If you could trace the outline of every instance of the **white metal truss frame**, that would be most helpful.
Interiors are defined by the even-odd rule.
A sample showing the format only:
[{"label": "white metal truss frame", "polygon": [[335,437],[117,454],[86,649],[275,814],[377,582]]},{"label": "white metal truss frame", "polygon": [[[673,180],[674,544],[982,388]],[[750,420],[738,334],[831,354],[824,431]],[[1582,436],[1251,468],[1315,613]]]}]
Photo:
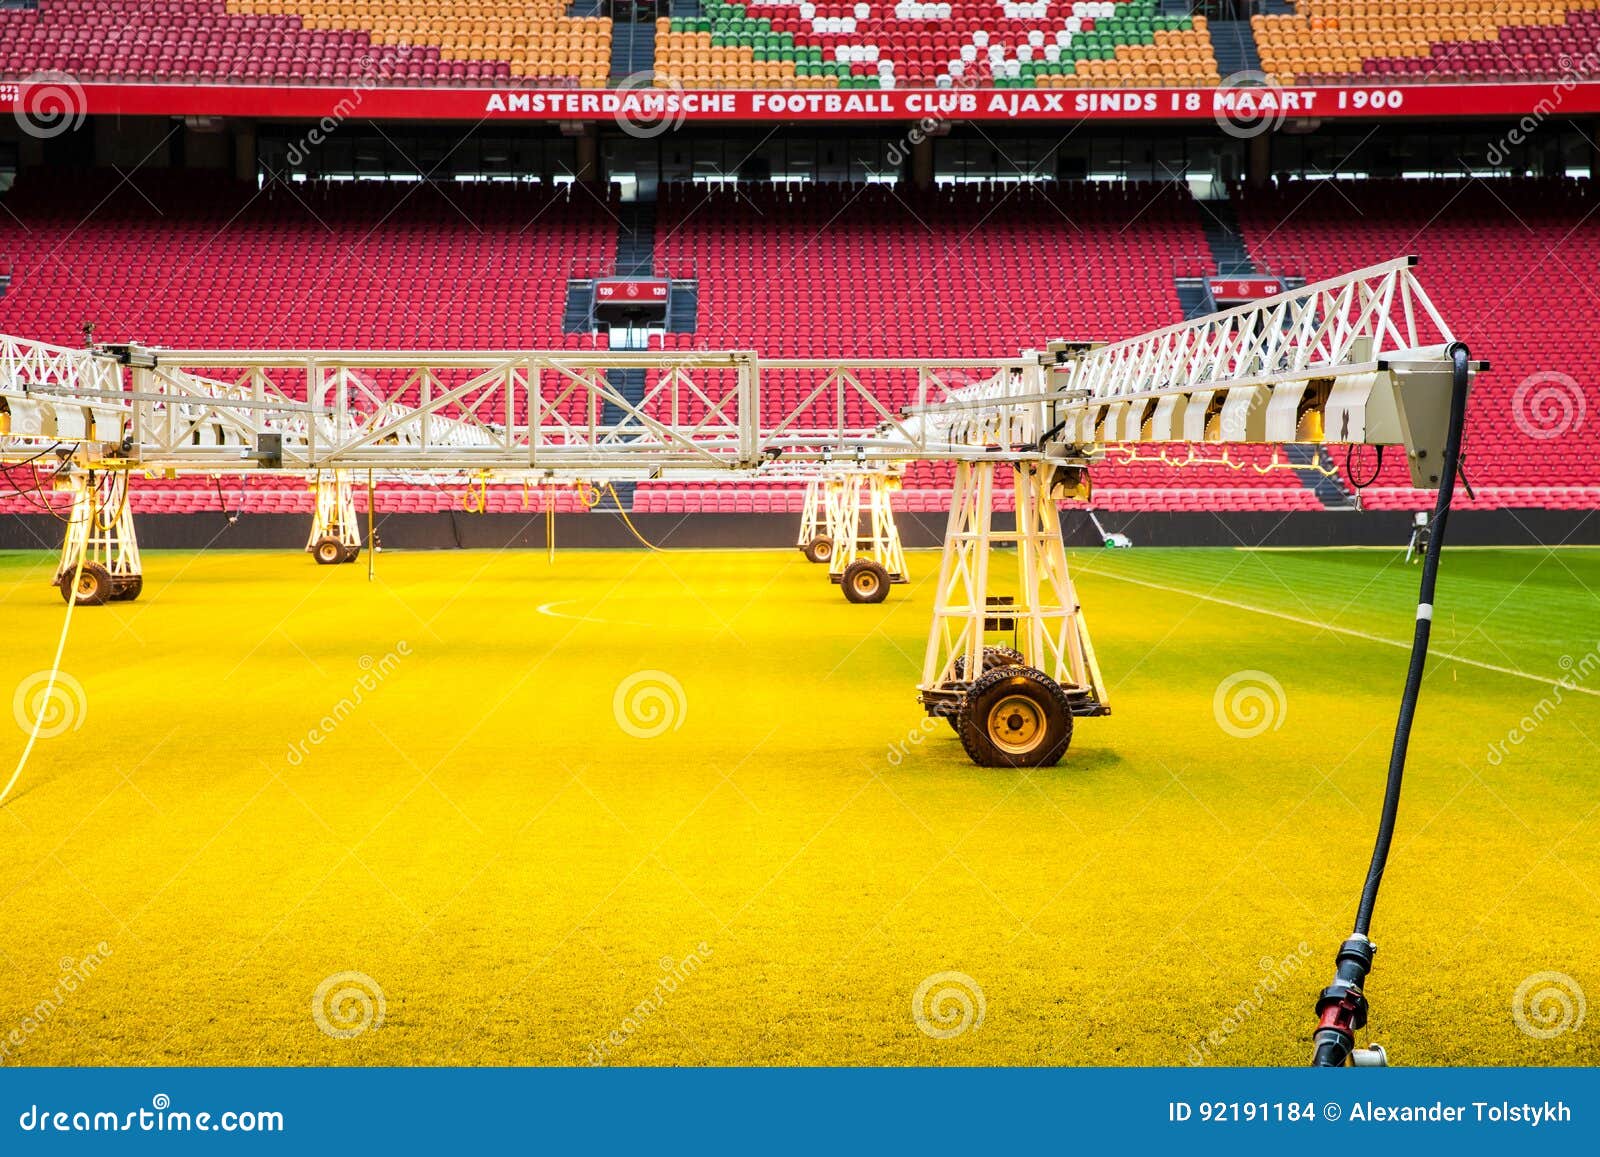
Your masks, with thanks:
[{"label": "white metal truss frame", "polygon": [[[0,398],[27,417],[11,431],[37,440],[108,441],[127,435],[129,460],[145,468],[221,472],[271,467],[308,473],[321,469],[440,470],[580,475],[611,471],[646,477],[659,471],[751,472],[776,463],[888,464],[974,452],[970,445],[948,445],[923,436],[881,400],[892,393],[932,406],[973,381],[1019,364],[1021,359],[762,359],[750,352],[510,351],[226,351],[117,349],[131,363],[126,375],[107,352],[68,350],[10,339],[11,361],[0,370]],[[610,369],[647,369],[655,375],[642,400],[629,401],[606,378]],[[91,402],[119,420],[86,430],[58,418]],[[786,388],[762,393],[762,373],[784,375]],[[49,362],[78,366],[81,373],[39,373]]]},{"label": "white metal truss frame", "polygon": [[318,542],[324,538],[334,538],[348,550],[358,548],[362,545],[360,525],[354,502],[354,489],[350,472],[341,470],[321,472],[314,476],[311,483],[314,499],[313,521],[305,549],[309,552],[315,550]]},{"label": "white metal truss frame", "polygon": [[1455,339],[1416,277],[1414,257],[1401,258],[1293,290],[1259,303],[1240,306],[1092,350],[1072,361],[1064,375],[1053,384],[1079,400],[1068,412],[1083,412],[1078,408],[1162,397],[1225,383],[1231,388],[1266,386],[1331,375],[1376,371],[1386,355],[1429,356]]},{"label": "white metal truss frame", "polygon": [[857,559],[868,558],[883,567],[891,583],[905,583],[910,576],[892,505],[892,495],[900,489],[900,475],[888,472],[852,470],[824,480],[826,510],[829,520],[827,533],[833,544],[829,560],[829,578],[840,583],[846,571]]},{"label": "white metal truss frame", "polygon": [[[1004,466],[990,462],[958,462],[919,693],[932,714],[950,714],[982,670],[985,643],[1001,642],[1020,651],[1024,663],[1055,680],[1066,692],[1075,714],[1102,714],[1109,710],[1106,690],[1067,564],[1058,508],[1058,468],[1046,462],[1022,461],[1009,466],[1015,495],[1016,530],[996,530],[992,524],[995,472]],[[1009,596],[993,597],[996,561],[1006,558],[993,552],[998,544],[1014,544],[1015,588]]]},{"label": "white metal truss frame", "polygon": [[115,584],[142,577],[142,567],[128,494],[128,476],[124,470],[109,471],[97,476],[74,470],[67,476],[66,485],[73,496],[57,572],[57,583],[69,583],[81,561],[103,566]]},{"label": "white metal truss frame", "polygon": [[[1004,437],[1003,422],[1039,402],[1047,405],[1044,441],[1058,445],[1063,453],[1092,455],[1104,445],[1144,441],[1271,443],[1316,441],[1405,446],[1416,486],[1436,486],[1448,414],[1451,330],[1415,275],[1416,259],[1407,256],[1113,344],[1087,347],[1056,343],[1037,387],[1029,366],[960,391],[948,401],[910,419],[932,423],[931,437]],[[955,412],[979,430],[962,430]]]},{"label": "white metal truss frame", "polygon": [[[1106,690],[1067,566],[1057,503],[1063,496],[1086,496],[1085,474],[1105,445],[1147,441],[1404,445],[1414,484],[1437,487],[1451,405],[1450,330],[1418,282],[1408,257],[1113,344],[1056,343],[1006,359],[764,359],[750,351],[157,351],[133,346],[70,350],[0,336],[0,461],[23,461],[67,442],[77,467],[112,469],[124,495],[128,469],[224,473],[274,469],[317,478],[317,511],[311,546],[337,523],[347,547],[359,544],[348,473],[359,468],[388,480],[420,472],[554,483],[602,477],[821,476],[808,495],[801,536],[822,514],[834,542],[830,570],[837,578],[867,544],[892,579],[906,573],[885,473],[912,459],[954,461],[955,484],[919,693],[931,714],[953,715],[984,670],[984,645],[1003,631],[1027,664],[1059,684],[1076,716],[1107,712]],[[993,527],[994,473],[1009,470],[1015,492],[1016,530]],[[1008,597],[991,595],[999,547],[1015,544],[1016,587]],[[105,524],[97,512],[69,536],[63,559],[102,547],[88,535]],[[609,370],[647,370],[645,395],[633,402],[610,383]],[[125,499],[103,548],[137,551]],[[862,478],[867,479],[871,534],[860,536]],[[911,399],[898,413],[881,399]]]},{"label": "white metal truss frame", "polygon": [[[1450,330],[1415,277],[1414,259],[1402,258],[1108,346],[1060,343],[1005,359],[765,359],[750,351],[255,351],[147,350],[136,346],[77,351],[0,337],[1,459],[52,439],[85,444],[142,468],[215,473],[248,470],[490,471],[503,477],[655,476],[666,471],[749,474],[782,463],[867,467],[913,460],[1091,459],[1103,445],[1134,441],[1283,442],[1309,440],[1406,446],[1417,485],[1435,485],[1448,407]],[[610,369],[643,369],[655,375],[641,401],[629,401],[606,379]],[[887,395],[912,399],[898,414],[881,400]]]},{"label": "white metal truss frame", "polygon": [[827,504],[827,492],[823,478],[817,474],[807,480],[802,503],[802,514],[797,546],[803,550],[820,535],[824,533],[830,522]]}]

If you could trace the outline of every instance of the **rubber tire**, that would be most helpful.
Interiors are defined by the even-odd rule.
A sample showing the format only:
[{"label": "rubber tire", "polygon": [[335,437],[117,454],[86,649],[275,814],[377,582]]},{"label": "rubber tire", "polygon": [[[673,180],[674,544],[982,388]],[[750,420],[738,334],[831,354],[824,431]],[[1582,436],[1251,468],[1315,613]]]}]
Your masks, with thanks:
[{"label": "rubber tire", "polygon": [[830,562],[833,554],[833,541],[826,536],[817,536],[802,548],[802,552],[808,561],[815,563],[825,563]]},{"label": "rubber tire", "polygon": [[59,585],[64,601],[81,606],[102,606],[113,598],[113,581],[109,572],[105,567],[97,563],[85,562],[78,577],[80,590],[74,595],[72,588],[73,571],[65,571],[60,578]]},{"label": "rubber tire", "polygon": [[[1013,768],[1053,766],[1060,761],[1069,746],[1073,729],[1073,719],[1068,698],[1059,684],[1036,669],[1028,667],[1002,667],[986,673],[975,682],[962,702],[959,714],[958,734],[969,757],[978,766]],[[1035,704],[1044,722],[1038,742],[1030,750],[1013,752],[1002,748],[990,738],[988,726],[990,713],[1010,698],[1024,698]]]},{"label": "rubber tire", "polygon": [[135,601],[142,592],[142,575],[135,575],[124,579],[114,581],[112,599],[116,601]]},{"label": "rubber tire", "polygon": [[341,564],[348,561],[346,548],[342,541],[332,536],[324,536],[316,541],[312,550],[313,556],[318,565],[332,565]]},{"label": "rubber tire", "polygon": [[[1021,652],[1009,647],[1001,646],[984,646],[982,654],[982,669],[985,673],[999,668],[1011,666],[1025,666],[1025,660]],[[954,661],[953,670],[957,679],[964,679],[964,656],[958,656]]]},{"label": "rubber tire", "polygon": [[[982,667],[984,673],[1010,666],[1020,667],[1025,665],[1024,657],[1019,650],[1009,647],[995,645],[983,647]],[[945,717],[952,730],[959,736],[961,732],[959,712]],[[953,671],[958,680],[964,678],[964,656],[959,656],[954,660]]]},{"label": "rubber tire", "polygon": [[841,575],[841,585],[846,601],[855,604],[872,604],[881,603],[886,599],[890,583],[887,571],[878,562],[868,559],[856,559]]},{"label": "rubber tire", "polygon": [[345,557],[344,561],[347,563],[354,563],[359,557],[362,549],[360,545],[350,546],[345,548]]}]

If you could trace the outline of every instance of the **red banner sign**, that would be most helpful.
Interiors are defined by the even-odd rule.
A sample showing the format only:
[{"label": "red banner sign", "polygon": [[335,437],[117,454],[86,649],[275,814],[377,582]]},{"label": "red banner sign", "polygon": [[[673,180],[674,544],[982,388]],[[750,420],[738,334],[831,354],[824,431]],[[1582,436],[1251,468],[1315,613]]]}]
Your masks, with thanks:
[{"label": "red banner sign", "polygon": [[1283,292],[1285,287],[1280,278],[1260,276],[1209,278],[1208,285],[1215,302],[1231,304],[1265,299]]},{"label": "red banner sign", "polygon": [[[162,84],[52,83],[50,116],[72,120],[88,115],[227,116],[317,120],[329,131],[348,119],[402,119],[616,121],[651,136],[687,121],[901,121],[914,120],[1035,121],[1129,120],[1214,121],[1224,130],[1244,137],[1289,121],[1470,117],[1571,116],[1600,112],[1600,83],[1573,82],[1390,86],[1251,87],[1037,90],[683,90],[672,88],[625,90],[517,90],[377,87],[359,81],[348,87]],[[0,83],[0,112],[14,109],[21,121],[34,115],[36,83]]]},{"label": "red banner sign", "polygon": [[644,303],[664,303],[668,300],[669,285],[665,279],[632,279],[608,278],[595,280],[595,299],[597,303],[620,304],[633,302]]}]

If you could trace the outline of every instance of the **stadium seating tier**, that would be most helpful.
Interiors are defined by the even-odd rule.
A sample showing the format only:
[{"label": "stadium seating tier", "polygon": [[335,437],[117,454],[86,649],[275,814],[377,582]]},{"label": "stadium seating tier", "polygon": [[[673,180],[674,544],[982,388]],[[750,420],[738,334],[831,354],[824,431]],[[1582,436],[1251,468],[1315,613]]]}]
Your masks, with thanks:
[{"label": "stadium seating tier", "polygon": [[[80,81],[146,80],[195,83],[328,83],[601,87],[611,82],[611,18],[574,14],[561,0],[225,0],[40,0],[37,9],[0,8],[0,78],[19,79],[45,71],[66,73]],[[658,19],[654,67],[656,85],[712,88],[1210,86],[1221,81],[1205,17],[1168,12],[1159,0],[705,0],[696,14]],[[1291,13],[1258,14],[1249,21],[1263,70],[1276,82],[1297,84],[1462,82],[1513,79],[1581,79],[1600,61],[1600,0],[1298,0]]]},{"label": "stadium seating tier", "polygon": [[[0,332],[75,345],[91,321],[97,338],[189,347],[594,348],[594,335],[563,333],[566,280],[572,269],[603,266],[615,250],[618,206],[586,188],[335,184],[249,186],[198,173],[33,173],[0,199],[0,250],[14,277],[0,301]],[[654,259],[698,278],[698,329],[654,339],[669,349],[753,348],[773,357],[1000,357],[1055,337],[1116,339],[1181,320],[1174,279],[1210,272],[1201,209],[1181,186],[1080,184],[941,187],[921,192],[890,186],[662,186]],[[1244,237],[1258,264],[1313,280],[1413,252],[1421,255],[1420,277],[1459,336],[1495,367],[1478,381],[1469,426],[1468,471],[1476,492],[1463,506],[1537,505],[1588,510],[1599,504],[1600,314],[1588,274],[1600,265],[1600,231],[1587,182],[1358,182],[1232,190]],[[1230,463],[1175,468],[1114,453],[1096,472],[1096,504],[1108,509],[1316,509],[1316,500],[1290,469],[1262,471],[1272,451],[1230,452]],[[667,481],[639,485],[634,500],[640,512],[745,501],[741,509],[796,508],[799,489],[772,483],[713,489]],[[146,500],[227,509],[235,501],[298,509],[304,491],[176,479],[140,488],[186,496]],[[1420,508],[1398,455],[1390,455],[1363,498],[1374,509]],[[945,499],[948,467],[913,465],[897,502],[907,510],[936,510]],[[774,370],[762,379],[769,419],[799,400],[797,377]],[[462,496],[394,486],[396,509],[447,508]],[[913,400],[903,381],[869,382],[891,408]],[[533,509],[514,487],[491,498],[491,509]],[[855,402],[852,421],[873,417],[865,402]]]}]

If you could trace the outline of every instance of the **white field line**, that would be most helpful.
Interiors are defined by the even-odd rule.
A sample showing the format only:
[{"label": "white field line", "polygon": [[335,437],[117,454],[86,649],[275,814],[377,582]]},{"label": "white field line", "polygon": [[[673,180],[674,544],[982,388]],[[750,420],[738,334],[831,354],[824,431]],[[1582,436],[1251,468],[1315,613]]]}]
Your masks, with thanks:
[{"label": "white field line", "polygon": [[639,627],[651,627],[653,624],[563,613],[554,609],[559,606],[566,606],[579,600],[572,599],[551,601],[537,606],[536,610],[540,614],[555,618],[584,623],[604,625],[623,625]]},{"label": "white field line", "polygon": [[[1411,643],[1264,608],[1253,606],[1184,589],[1085,567],[1077,567],[1078,572],[1111,579],[1165,592],[1177,594],[1243,611],[1254,613],[1403,650],[1410,651]],[[1429,647],[1430,658],[1454,662],[1509,676],[1525,679],[1546,686],[1560,685],[1564,689],[1600,698],[1600,689],[1566,684],[1559,679],[1544,677],[1513,668],[1488,663]]]}]

